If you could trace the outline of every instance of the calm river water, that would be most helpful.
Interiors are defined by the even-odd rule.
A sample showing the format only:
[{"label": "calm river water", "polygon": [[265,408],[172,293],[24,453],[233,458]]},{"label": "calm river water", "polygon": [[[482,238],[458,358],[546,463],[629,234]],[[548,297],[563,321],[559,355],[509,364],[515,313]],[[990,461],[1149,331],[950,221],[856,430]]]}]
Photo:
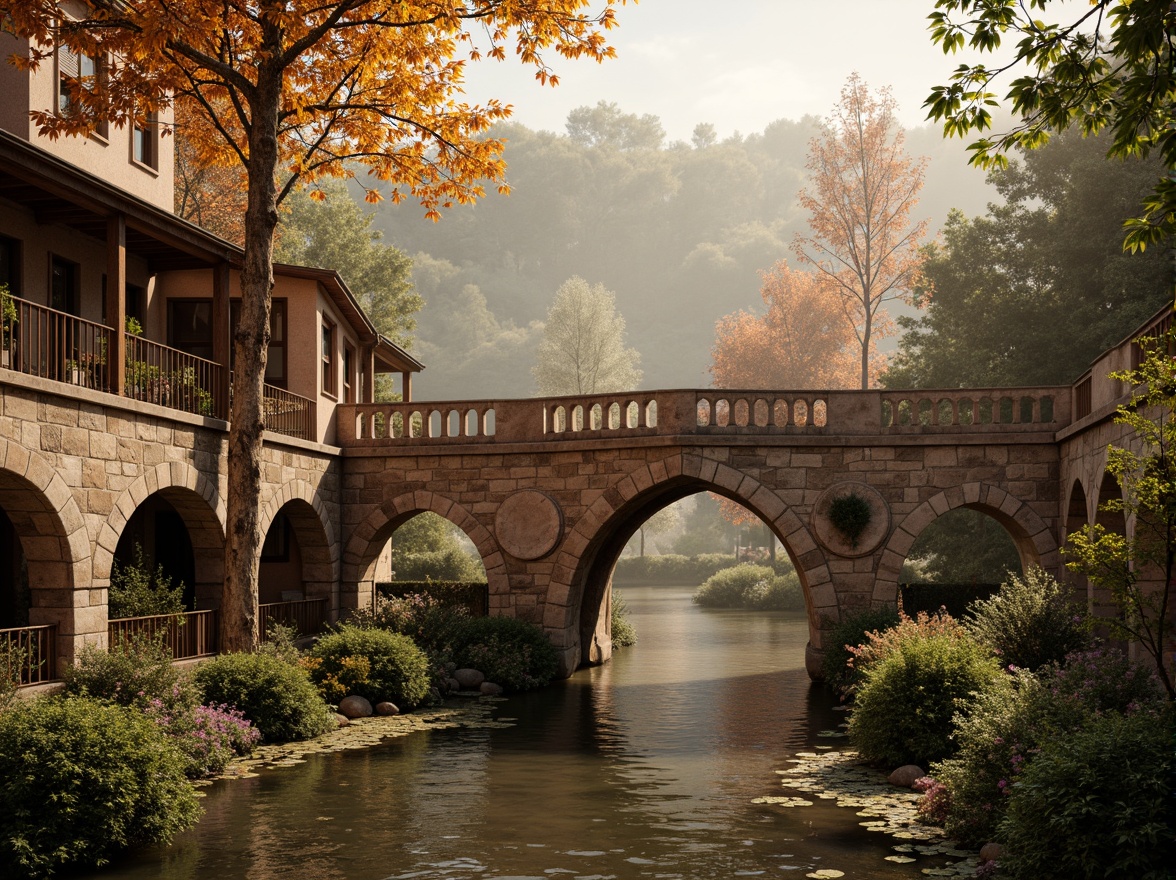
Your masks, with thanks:
[{"label": "calm river water", "polygon": [[848,877],[918,877],[918,869],[882,861],[897,841],[860,829],[855,812],[822,800],[803,810],[751,803],[755,797],[784,794],[777,773],[795,752],[821,744],[839,746],[846,741],[817,737],[842,721],[825,689],[811,685],[802,665],[808,628],[800,614],[707,611],[691,605],[689,588],[624,588],[640,642],[619,652],[610,663],[539,692],[514,696],[497,704],[497,718],[517,721],[511,728],[438,730],[389,741],[379,748],[313,756],[297,767],[265,770],[256,778],[219,782],[207,790],[203,821],[168,848],[144,852],[100,874],[104,877],[181,880],[248,880],[341,878],[345,880],[505,878],[728,878],[742,876],[801,876],[819,869],[836,869]]}]

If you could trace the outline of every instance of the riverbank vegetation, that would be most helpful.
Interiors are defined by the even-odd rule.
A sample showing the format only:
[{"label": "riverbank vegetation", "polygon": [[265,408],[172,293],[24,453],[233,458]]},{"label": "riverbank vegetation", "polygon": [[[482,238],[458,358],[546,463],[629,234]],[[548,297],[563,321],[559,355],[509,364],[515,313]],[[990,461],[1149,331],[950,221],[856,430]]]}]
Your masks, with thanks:
[{"label": "riverbank vegetation", "polygon": [[804,609],[804,600],[798,575],[790,568],[782,574],[770,566],[743,563],[717,572],[701,584],[692,596],[693,602],[704,607],[755,610],[795,611]]},{"label": "riverbank vegetation", "polygon": [[192,781],[222,772],[232,759],[249,755],[255,745],[315,738],[348,721],[334,710],[351,711],[345,702],[390,714],[441,701],[442,694],[465,687],[454,678],[476,669],[482,694],[533,688],[549,683],[558,669],[557,653],[541,627],[514,618],[478,617],[424,594],[378,600],[375,608],[330,631],[305,652],[295,647],[293,630],[277,627],[257,652],[223,654],[186,672],[175,667],[163,639],[143,637],[118,641],[108,651],[89,647],[66,672],[62,693],[23,700],[0,699],[0,876],[42,877],[66,868],[100,868],[128,846],[167,843],[201,815]]},{"label": "riverbank vegetation", "polygon": [[[930,770],[918,783],[922,819],[944,825],[950,836],[972,847],[995,841],[1004,847],[998,870],[1014,879],[1047,876],[1166,876],[1168,852],[1176,842],[1176,807],[1169,796],[1176,782],[1176,764],[1170,747],[1175,713],[1156,674],[1095,637],[1095,624],[1061,584],[1035,568],[1022,577],[1010,577],[992,598],[972,605],[962,622],[945,614],[902,617],[893,625],[864,630],[871,618],[848,619],[838,628],[841,639],[862,631],[861,641],[827,657],[830,683],[853,702],[848,731],[863,758],[888,767],[913,763]],[[1068,867],[1058,872],[1058,858]]]}]

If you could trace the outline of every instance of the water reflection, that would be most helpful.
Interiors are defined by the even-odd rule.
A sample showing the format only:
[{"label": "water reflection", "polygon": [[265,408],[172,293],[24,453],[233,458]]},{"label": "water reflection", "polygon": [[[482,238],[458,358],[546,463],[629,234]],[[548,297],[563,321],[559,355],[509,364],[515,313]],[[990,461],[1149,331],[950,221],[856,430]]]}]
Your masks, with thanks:
[{"label": "water reflection", "polygon": [[694,878],[775,875],[835,867],[849,877],[914,877],[918,872],[882,861],[891,842],[859,828],[852,813],[823,802],[797,811],[750,803],[754,797],[781,793],[776,773],[794,752],[817,743],[816,733],[839,723],[823,690],[811,687],[802,667],[808,626],[800,615],[706,611],[690,605],[688,589],[650,588],[624,591],[641,639],[604,667],[586,671],[539,693],[520,695],[499,703],[499,716],[518,719],[512,729],[435,731],[395,740],[379,748],[310,757],[305,764],[210,787],[201,824],[167,849],[142,853],[104,873],[109,877],[202,880],[301,878],[551,878]]}]

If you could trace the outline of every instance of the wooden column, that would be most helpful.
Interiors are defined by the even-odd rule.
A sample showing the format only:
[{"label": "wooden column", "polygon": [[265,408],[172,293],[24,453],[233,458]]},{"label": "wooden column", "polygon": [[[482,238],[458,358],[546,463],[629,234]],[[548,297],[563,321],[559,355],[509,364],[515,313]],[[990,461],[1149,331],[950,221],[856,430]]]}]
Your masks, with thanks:
[{"label": "wooden column", "polygon": [[125,299],[126,277],[126,231],[125,216],[116,214],[108,218],[106,235],[107,253],[105,311],[112,330],[110,347],[106,354],[108,379],[111,385],[110,391],[119,395],[125,395],[126,369],[126,303]]},{"label": "wooden column", "polygon": [[402,398],[404,403],[409,403],[412,399],[412,373],[408,371],[401,372],[402,386]]},{"label": "wooden column", "polygon": [[374,346],[363,348],[361,362],[362,388],[361,403],[374,403]]},{"label": "wooden column", "polygon": [[228,262],[222,262],[213,267],[212,335],[212,360],[222,367],[218,374],[217,386],[214,390],[214,413],[218,418],[227,419],[230,410],[229,401],[230,371],[232,339],[230,333],[231,314],[230,297],[230,268]]}]

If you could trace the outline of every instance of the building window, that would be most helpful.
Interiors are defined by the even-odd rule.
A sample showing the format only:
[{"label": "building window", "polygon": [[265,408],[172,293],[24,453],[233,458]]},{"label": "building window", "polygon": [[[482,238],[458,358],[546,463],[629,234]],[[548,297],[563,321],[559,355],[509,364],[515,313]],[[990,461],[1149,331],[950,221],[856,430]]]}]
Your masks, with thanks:
[{"label": "building window", "polygon": [[136,120],[132,126],[132,158],[135,163],[154,169],[158,169],[158,127],[155,114],[150,112],[145,118]]},{"label": "building window", "polygon": [[[274,298],[271,302],[270,327],[271,338],[268,351],[265,382],[276,387],[287,389],[287,298]],[[232,339],[238,326],[241,302],[238,298],[230,302],[230,366],[234,366],[235,353],[233,349]]]},{"label": "building window", "polygon": [[197,357],[211,360],[213,355],[212,322],[212,299],[173,299],[168,301],[168,326],[167,330],[169,346]]},{"label": "building window", "polygon": [[354,349],[349,345],[345,345],[343,355],[343,401],[346,403],[355,403],[354,391],[355,385],[355,379],[354,372],[356,363]]},{"label": "building window", "polygon": [[50,255],[50,275],[49,308],[75,316],[80,316],[79,287],[80,268],[78,264],[54,255]]},{"label": "building window", "polygon": [[332,395],[336,394],[335,377],[335,325],[324,319],[321,330],[321,357],[322,365],[321,388],[323,392]]},{"label": "building window", "polygon": [[[79,89],[93,90],[105,72],[103,60],[99,57],[93,57],[61,44],[57,51],[58,77],[58,115],[67,116],[75,112],[75,96]],[[106,121],[102,120],[95,123],[94,133],[104,138],[109,134]]]}]

